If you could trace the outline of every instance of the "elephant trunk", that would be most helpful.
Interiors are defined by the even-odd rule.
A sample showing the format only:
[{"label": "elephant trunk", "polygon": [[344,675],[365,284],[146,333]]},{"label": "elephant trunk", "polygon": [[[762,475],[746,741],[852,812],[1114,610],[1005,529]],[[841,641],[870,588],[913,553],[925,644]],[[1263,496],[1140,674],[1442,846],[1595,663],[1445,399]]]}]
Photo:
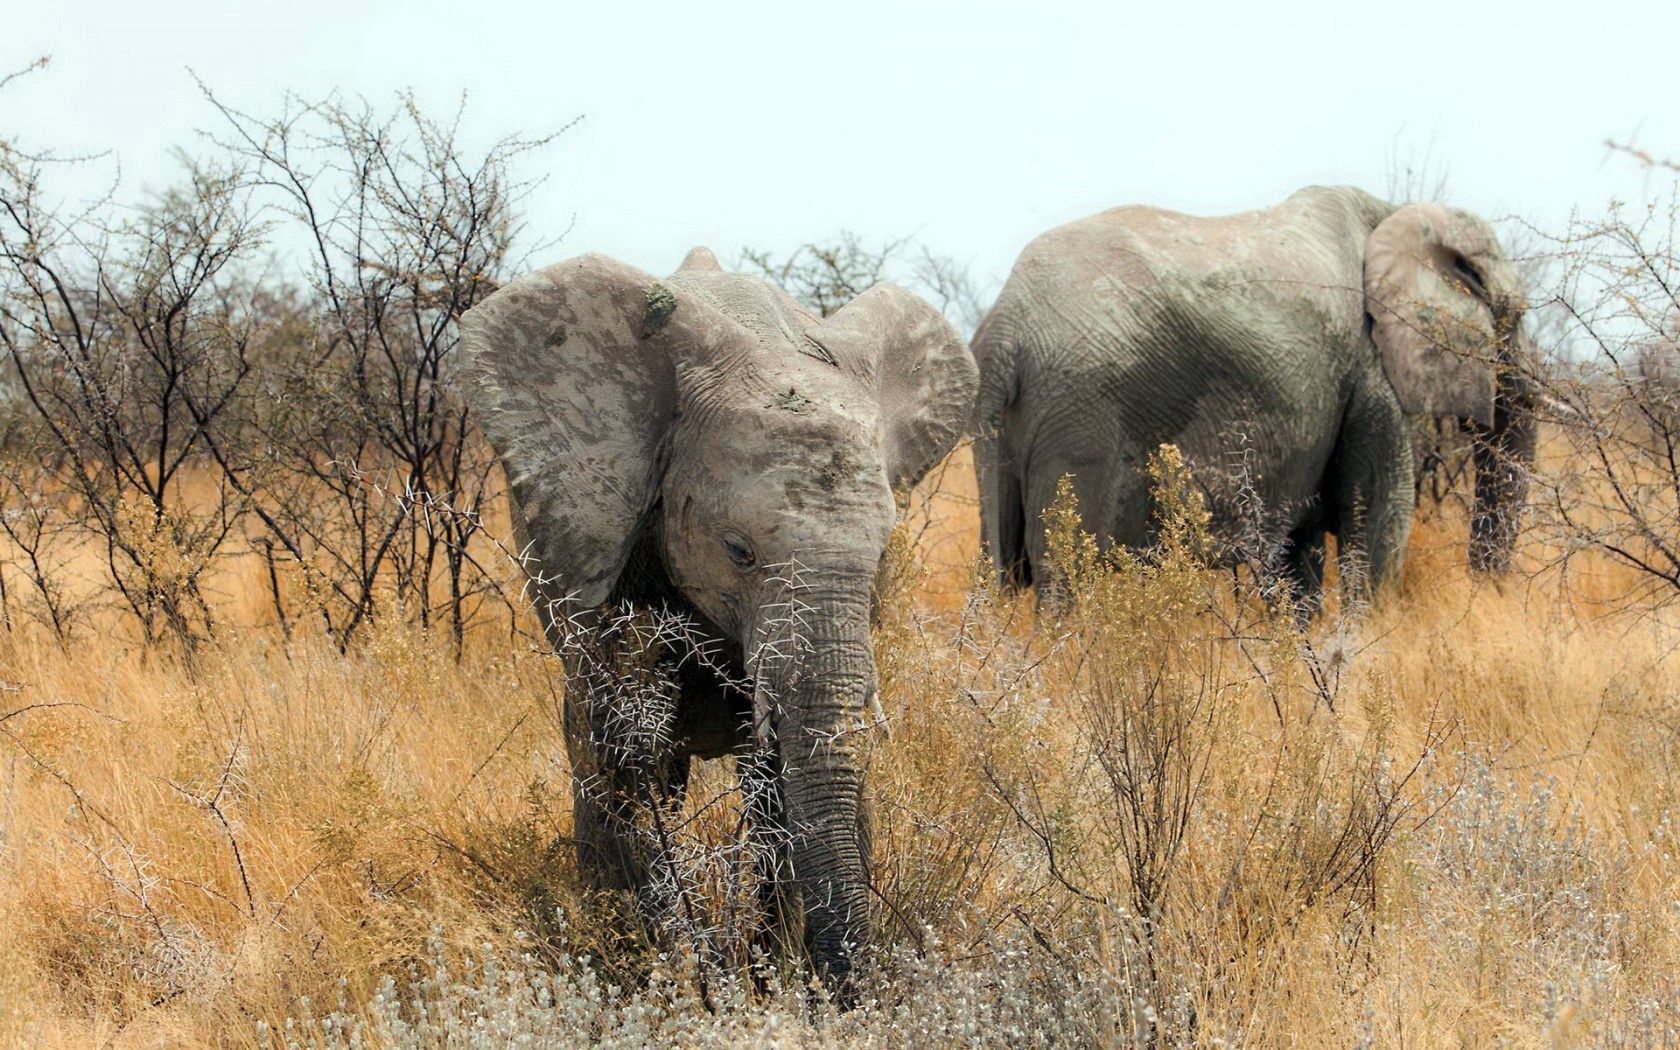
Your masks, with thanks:
[{"label": "elephant trunk", "polygon": [[804,922],[804,943],[813,968],[832,985],[844,991],[851,975],[854,950],[865,942],[868,931],[868,835],[863,816],[864,719],[869,696],[876,683],[870,632],[868,580],[843,597],[807,596],[810,610],[798,643],[777,668],[761,671],[759,704],[769,708],[782,770],[782,817],[793,877],[798,887]]},{"label": "elephant trunk", "polygon": [[1471,519],[1469,558],[1473,572],[1499,573],[1509,569],[1535,452],[1536,430],[1533,393],[1529,381],[1518,368],[1501,369],[1495,403],[1492,427],[1472,426],[1475,473],[1475,496]]}]

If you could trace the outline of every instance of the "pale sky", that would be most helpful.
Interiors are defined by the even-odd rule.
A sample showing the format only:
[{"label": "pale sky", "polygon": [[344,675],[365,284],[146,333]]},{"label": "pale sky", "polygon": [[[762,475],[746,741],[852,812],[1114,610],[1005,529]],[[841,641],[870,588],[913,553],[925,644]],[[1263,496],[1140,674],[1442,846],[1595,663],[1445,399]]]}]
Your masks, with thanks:
[{"label": "pale sky", "polygon": [[1680,4],[1591,1],[1548,12],[1537,2],[1277,5],[1249,2],[1200,4],[835,2],[831,3],[445,3],[428,0],[192,0],[14,3],[0,17],[0,73],[47,53],[52,66],[0,92],[0,132],[37,149],[116,152],[126,194],[162,184],[172,172],[169,150],[216,123],[187,70],[194,71],[236,108],[268,114],[288,87],[309,97],[335,89],[385,103],[406,86],[441,113],[465,90],[474,137],[539,133],[584,118],[526,171],[550,179],[527,209],[534,230],[549,235],[576,225],[554,257],[595,250],[665,273],[699,242],[731,259],[743,243],[780,250],[848,228],[874,240],[910,234],[1000,280],[1027,239],[1057,224],[1116,204],[1141,202],[1212,214],[1268,204],[1309,183],[1350,182],[1384,194],[1397,159],[1429,157],[1449,173],[1449,202],[1495,217],[1516,213],[1555,228],[1577,207],[1596,212],[1612,196],[1636,201],[1662,183],[1625,158],[1606,155],[1605,139],[1631,140],[1659,155],[1680,158]]}]

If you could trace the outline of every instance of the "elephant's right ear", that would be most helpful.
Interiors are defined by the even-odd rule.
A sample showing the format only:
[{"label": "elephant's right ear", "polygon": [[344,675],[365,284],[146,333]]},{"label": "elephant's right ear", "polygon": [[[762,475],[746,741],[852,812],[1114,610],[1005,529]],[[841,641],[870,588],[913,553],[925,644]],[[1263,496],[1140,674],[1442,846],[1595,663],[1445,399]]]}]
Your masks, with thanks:
[{"label": "elephant's right ear", "polygon": [[501,288],[461,318],[461,345],[471,408],[502,461],[511,491],[515,529],[532,575],[544,578],[546,592],[592,606],[607,600],[658,495],[665,440],[676,413],[678,372],[686,361],[706,358],[743,338],[737,326],[720,313],[635,268],[598,255],[586,255],[536,271]]},{"label": "elephant's right ear", "polygon": [[1494,426],[1496,360],[1501,344],[1521,313],[1521,287],[1515,269],[1504,256],[1491,225],[1473,215],[1429,202],[1402,207],[1374,228],[1365,244],[1364,281],[1366,308],[1384,371],[1406,412],[1477,420],[1485,426]]}]

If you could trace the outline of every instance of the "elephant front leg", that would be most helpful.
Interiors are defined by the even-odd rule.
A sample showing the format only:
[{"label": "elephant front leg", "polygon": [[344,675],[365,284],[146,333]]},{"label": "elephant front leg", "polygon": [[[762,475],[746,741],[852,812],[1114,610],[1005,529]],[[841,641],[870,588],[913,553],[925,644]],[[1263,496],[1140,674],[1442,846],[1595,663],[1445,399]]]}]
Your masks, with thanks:
[{"label": "elephant front leg", "polygon": [[793,877],[790,847],[791,837],[786,826],[786,813],[781,791],[782,764],[779,756],[773,749],[753,747],[739,755],[737,762],[744,808],[745,828],[753,869],[758,917],[757,928],[751,942],[755,954],[766,960],[793,958],[801,942],[803,926],[801,895]]},{"label": "elephant front leg", "polygon": [[659,869],[669,851],[660,830],[686,789],[689,758],[670,743],[675,703],[663,702],[655,690],[628,687],[623,681],[582,683],[574,676],[565,699],[565,736],[572,769],[573,831],[581,880],[588,889],[632,892],[642,913],[657,924],[669,917],[672,905],[663,889],[670,881]]}]

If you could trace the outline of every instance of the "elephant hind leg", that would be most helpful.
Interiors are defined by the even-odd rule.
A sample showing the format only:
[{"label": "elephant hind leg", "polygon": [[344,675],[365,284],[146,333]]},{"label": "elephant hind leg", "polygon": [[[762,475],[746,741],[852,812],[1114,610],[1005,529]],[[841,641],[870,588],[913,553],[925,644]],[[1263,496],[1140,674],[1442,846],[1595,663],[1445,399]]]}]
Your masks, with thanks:
[{"label": "elephant hind leg", "polygon": [[1025,588],[1033,583],[1033,568],[1027,552],[1027,530],[1026,511],[1018,466],[999,435],[977,440],[974,451],[982,514],[982,538],[996,570],[998,582],[1006,588]]},{"label": "elephant hind leg", "polygon": [[1067,584],[1051,559],[1045,517],[1055,504],[1063,477],[1070,479],[1081,531],[1091,534],[1103,550],[1116,546],[1137,550],[1146,549],[1152,541],[1151,523],[1153,502],[1147,477],[1136,465],[1142,458],[1127,454],[1112,455],[1105,451],[1090,458],[1050,460],[1042,468],[1035,464],[1035,474],[1029,480],[1025,504],[1028,521],[1027,555],[1032,567],[1040,604],[1054,610],[1062,602]]},{"label": "elephant hind leg", "polygon": [[1326,563],[1326,532],[1322,527],[1312,526],[1298,530],[1289,537],[1283,555],[1280,580],[1289,590],[1296,624],[1303,627],[1322,609],[1324,576]]},{"label": "elephant hind leg", "polygon": [[1361,388],[1348,408],[1326,479],[1326,494],[1335,508],[1339,573],[1343,595],[1355,606],[1369,600],[1374,591],[1397,580],[1402,570],[1415,504],[1410,426],[1391,394],[1379,387],[1376,392]]},{"label": "elephant hind leg", "polygon": [[1025,549],[1025,510],[1022,504],[1019,483],[1013,481],[1009,487],[1007,502],[1000,504],[1000,567],[1004,585],[1015,588],[1024,589],[1034,584],[1034,573]]}]

